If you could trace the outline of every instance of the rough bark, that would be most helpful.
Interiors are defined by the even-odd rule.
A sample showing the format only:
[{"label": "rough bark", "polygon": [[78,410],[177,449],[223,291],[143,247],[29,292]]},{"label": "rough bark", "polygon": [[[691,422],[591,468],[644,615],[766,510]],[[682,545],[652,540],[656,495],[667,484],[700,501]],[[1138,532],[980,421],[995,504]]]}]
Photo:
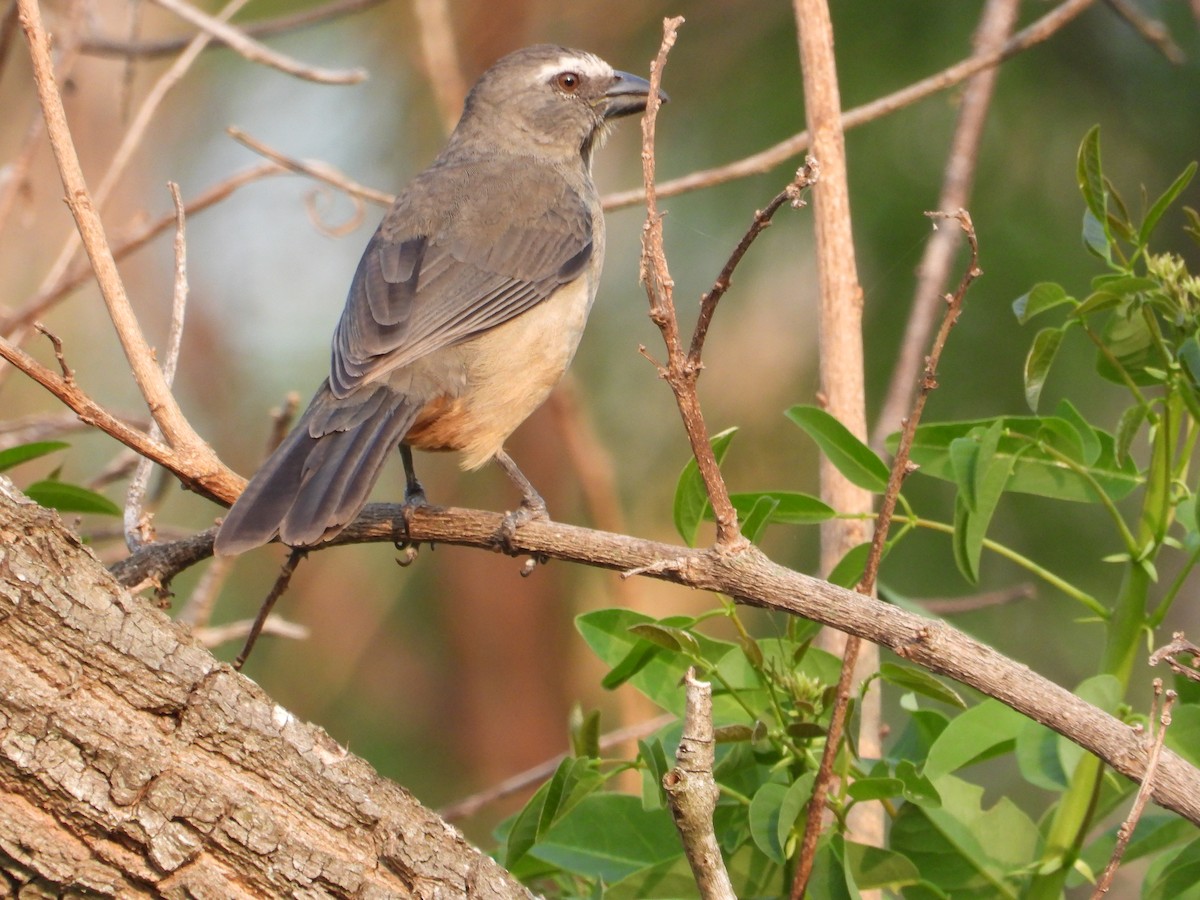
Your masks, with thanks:
[{"label": "rough bark", "polygon": [[209,655],[183,628],[123,589],[56,515],[29,502],[0,476],[0,894],[13,895],[24,885],[38,886],[37,896],[73,896],[258,898],[265,897],[529,897],[528,892],[442,820],[313,725],[298,722],[251,681]]}]

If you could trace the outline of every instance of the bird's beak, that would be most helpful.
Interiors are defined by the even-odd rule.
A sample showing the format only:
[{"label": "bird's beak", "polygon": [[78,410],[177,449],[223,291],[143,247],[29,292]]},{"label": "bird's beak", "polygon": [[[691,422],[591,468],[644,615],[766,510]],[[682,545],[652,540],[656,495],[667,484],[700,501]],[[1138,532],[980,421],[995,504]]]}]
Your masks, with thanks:
[{"label": "bird's beak", "polygon": [[[645,111],[651,87],[648,81],[638,76],[616,70],[613,74],[613,82],[605,92],[604,96],[603,117],[607,120]],[[669,96],[660,89],[659,95],[661,102],[668,102]]]}]

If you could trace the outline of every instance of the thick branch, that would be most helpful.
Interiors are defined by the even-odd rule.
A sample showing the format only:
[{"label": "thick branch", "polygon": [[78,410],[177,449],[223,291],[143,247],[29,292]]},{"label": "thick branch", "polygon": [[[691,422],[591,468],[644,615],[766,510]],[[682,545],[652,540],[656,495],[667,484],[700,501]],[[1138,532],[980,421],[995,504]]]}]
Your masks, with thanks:
[{"label": "thick branch", "polygon": [[[513,553],[542,556],[625,572],[638,569],[651,577],[701,590],[726,594],[746,605],[783,611],[838,628],[884,647],[925,668],[969,685],[1052,729],[1104,759],[1115,770],[1138,782],[1145,770],[1147,751],[1131,728],[1026,667],[952,627],[778,565],[753,547],[741,553],[700,553],[689,548],[553,522],[529,522],[502,538],[503,514],[475,510],[429,507],[408,511],[396,504],[371,504],[359,519],[338,536],[334,543],[399,542],[443,543],[497,550],[506,539]],[[152,546],[113,566],[113,573],[126,586],[154,577],[165,580],[210,555],[214,528],[178,544]],[[1173,754],[1164,753],[1152,799],[1200,826],[1200,772]]]},{"label": "thick branch", "polygon": [[0,477],[0,866],[10,859],[58,890],[130,898],[174,896],[241,898],[284,897],[530,897],[524,888],[399,786],[387,781],[318,728],[296,720],[251,682],[218,661],[160,612],[120,588],[86,547],[64,529],[55,515],[28,502]]}]

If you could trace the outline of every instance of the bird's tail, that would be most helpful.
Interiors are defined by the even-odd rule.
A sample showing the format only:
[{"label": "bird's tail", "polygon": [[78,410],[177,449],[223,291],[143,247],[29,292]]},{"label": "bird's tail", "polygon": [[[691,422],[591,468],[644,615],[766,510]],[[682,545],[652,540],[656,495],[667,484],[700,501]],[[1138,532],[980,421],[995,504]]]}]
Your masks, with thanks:
[{"label": "bird's tail", "polygon": [[310,547],[332,538],[354,519],[365,504],[387,458],[408,431],[421,406],[381,384],[340,399],[333,396],[326,381],[313,399],[299,422],[250,481],[225,518],[214,541],[214,553],[220,556],[232,556],[266,543],[278,535],[282,543],[295,547]]}]

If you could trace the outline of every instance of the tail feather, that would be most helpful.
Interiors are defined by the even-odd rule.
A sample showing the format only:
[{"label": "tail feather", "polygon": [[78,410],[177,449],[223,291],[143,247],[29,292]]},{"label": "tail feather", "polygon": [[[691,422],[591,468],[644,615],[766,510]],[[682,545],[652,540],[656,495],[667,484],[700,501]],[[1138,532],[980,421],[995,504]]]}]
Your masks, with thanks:
[{"label": "tail feather", "polygon": [[278,535],[283,543],[297,547],[313,546],[333,537],[355,518],[364,505],[390,451],[397,446],[410,427],[421,406],[381,385],[366,397],[335,398],[324,384],[298,423],[251,480],[225,518],[214,542],[214,553],[224,556],[234,555],[266,543]]}]

